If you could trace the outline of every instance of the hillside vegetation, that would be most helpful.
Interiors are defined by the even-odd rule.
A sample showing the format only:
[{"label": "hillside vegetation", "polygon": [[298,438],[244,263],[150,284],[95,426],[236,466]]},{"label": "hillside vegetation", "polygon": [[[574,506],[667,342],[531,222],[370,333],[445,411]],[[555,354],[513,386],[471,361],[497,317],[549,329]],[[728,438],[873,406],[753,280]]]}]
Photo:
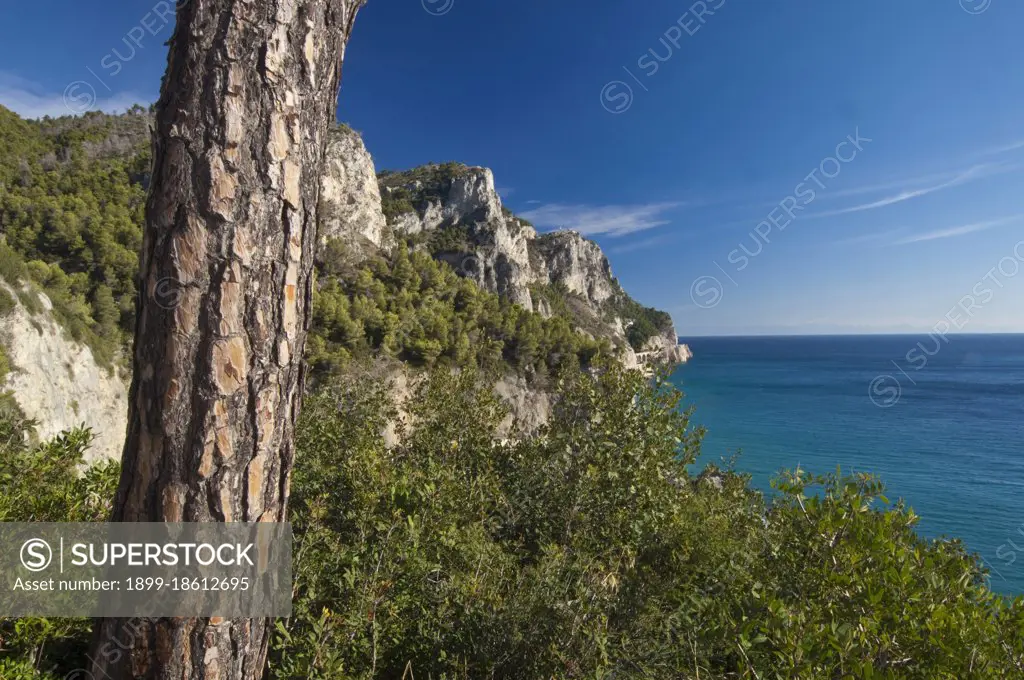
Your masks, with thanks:
[{"label": "hillside vegetation", "polygon": [[[55,316],[75,339],[88,344],[102,363],[125,359],[133,331],[137,273],[149,166],[148,113],[139,107],[121,117],[98,113],[41,121],[24,121],[0,105],[0,277],[22,290],[21,299],[28,309],[39,311],[39,302],[30,290],[42,290],[53,300]],[[541,376],[568,363],[586,364],[606,344],[576,332],[566,319],[544,319],[458,278],[450,267],[403,246],[365,263],[347,265],[337,243],[324,247],[318,269],[319,282],[314,301],[314,324],[308,359],[316,372],[338,373],[354,358],[362,360],[383,354],[426,367],[440,361],[453,366],[486,368],[489,372],[512,371]],[[457,164],[445,164],[436,172],[457,175]]]},{"label": "hillside vegetation", "polygon": [[[1008,601],[987,590],[979,563],[956,542],[924,541],[913,532],[917,518],[907,507],[886,502],[881,484],[867,475],[814,477],[799,471],[778,478],[772,501],[751,489],[747,477],[711,468],[694,478],[687,469],[699,454],[701,433],[671,387],[608,364],[595,375],[574,371],[561,375],[559,405],[551,422],[535,435],[501,444],[492,435],[504,409],[474,372],[434,371],[405,405],[418,424],[393,448],[380,435],[394,408],[383,385],[345,378],[322,388],[306,403],[300,428],[291,512],[295,532],[295,612],[279,622],[271,652],[270,677],[281,680],[359,678],[849,678],[984,679],[1021,677],[1024,672],[1024,600]],[[27,452],[15,432],[25,424],[3,420],[0,431],[0,521],[91,520],[105,517],[117,475],[114,463],[78,478],[73,472],[89,434],[75,432]],[[55,680],[81,664],[88,641],[88,621],[63,619],[0,620],[0,677]]]},{"label": "hillside vegetation", "polygon": [[511,369],[532,378],[542,378],[568,367],[587,366],[596,355],[612,351],[606,341],[595,340],[575,331],[567,319],[557,316],[546,319],[483,290],[425,252],[399,245],[391,257],[376,257],[355,266],[346,264],[340,244],[330,242],[323,252],[318,270],[321,284],[315,290],[313,323],[306,359],[317,374],[339,374],[351,361],[384,355],[419,366],[443,365],[462,368],[482,368],[488,374],[499,374]]},{"label": "hillside vegetation", "polygon": [[[149,170],[148,115],[141,107],[122,117],[93,112],[83,117],[24,121],[0,105],[0,230],[4,242],[0,244],[0,275],[11,284],[30,283],[43,290],[54,303],[56,316],[75,339],[88,343],[100,361],[110,363],[126,348],[133,323],[135,288],[145,197],[144,183]],[[31,308],[39,304],[27,294],[23,300]]]},{"label": "hillside vegetation", "polygon": [[[388,254],[354,262],[336,241],[320,252],[307,358],[315,376],[299,424],[290,513],[294,529],[295,615],[276,622],[268,674],[276,680],[537,678],[982,679],[1024,677],[1024,598],[1008,599],[989,591],[981,562],[956,541],[928,541],[917,535],[914,511],[885,497],[882,483],[866,474],[814,476],[800,470],[779,475],[771,498],[754,490],[745,475],[711,465],[696,473],[703,433],[681,395],[660,374],[651,380],[620,366],[605,342],[572,328],[579,299],[555,285],[534,289],[554,313],[547,319],[481,289],[423,250],[401,246]],[[0,275],[31,305],[33,288],[50,294],[62,324],[112,362],[122,360],[132,322],[146,174],[145,112],[26,123],[0,107]],[[39,443],[15,403],[0,397],[0,521],[100,521],[108,517],[119,471],[113,462],[78,473],[92,433],[82,428]],[[0,619],[0,680],[56,680],[83,666],[93,623],[80,619]],[[490,383],[507,370],[540,382],[555,395],[552,419],[537,431],[495,436],[506,412]],[[352,366],[382,358],[417,368],[414,392],[400,405],[386,383],[355,376]],[[616,297],[636,349],[672,324],[662,313]],[[396,445],[383,435],[390,425],[399,429]],[[458,244],[455,231],[430,236]],[[0,294],[0,315],[14,303]]]}]

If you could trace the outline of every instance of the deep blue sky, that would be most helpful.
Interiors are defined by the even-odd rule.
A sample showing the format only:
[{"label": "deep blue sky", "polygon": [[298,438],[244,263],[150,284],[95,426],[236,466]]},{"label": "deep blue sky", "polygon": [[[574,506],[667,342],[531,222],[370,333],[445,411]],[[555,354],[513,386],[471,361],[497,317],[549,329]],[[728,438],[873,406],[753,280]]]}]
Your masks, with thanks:
[{"label": "deep blue sky", "polygon": [[[606,248],[616,273],[634,297],[672,312],[681,334],[880,332],[918,331],[945,327],[966,332],[1024,331],[1024,241],[1024,56],[1019,48],[1024,6],[1019,0],[866,0],[839,2],[797,0],[617,1],[371,0],[360,15],[347,58],[338,115],[362,132],[379,168],[405,168],[431,161],[455,160],[491,167],[508,206],[545,228],[574,227],[593,236]],[[62,114],[62,93],[69,89],[72,105],[95,89],[102,109],[155,100],[170,30],[159,17],[160,1],[52,2],[19,5],[0,25],[0,102],[27,115]],[[149,28],[133,51],[123,39],[145,20]],[[864,141],[838,149],[847,162],[828,161],[841,141],[858,133]]]}]

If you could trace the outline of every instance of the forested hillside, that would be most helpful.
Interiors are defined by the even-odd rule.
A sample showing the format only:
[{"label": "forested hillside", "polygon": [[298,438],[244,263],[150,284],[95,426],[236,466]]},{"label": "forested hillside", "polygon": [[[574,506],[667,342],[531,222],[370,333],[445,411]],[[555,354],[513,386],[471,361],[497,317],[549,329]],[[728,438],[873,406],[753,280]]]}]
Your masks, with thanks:
[{"label": "forested hillside", "polygon": [[[307,402],[300,427],[291,514],[295,532],[295,615],[278,623],[268,673],[278,680],[423,677],[450,678],[843,678],[988,679],[1021,677],[1024,670],[1024,600],[1009,601],[987,590],[980,564],[956,542],[926,541],[916,536],[914,512],[885,500],[881,484],[867,475],[815,477],[801,471],[779,477],[774,500],[751,490],[747,477],[711,467],[695,477],[687,469],[699,456],[700,435],[674,389],[612,363],[596,374],[564,373],[554,418],[537,434],[501,444],[492,435],[504,408],[474,372],[435,371],[403,405],[418,425],[392,447],[380,434],[395,409],[384,385],[346,377],[321,387]],[[98,521],[108,516],[118,465],[93,468],[82,478],[74,472],[90,437],[82,430],[29,449],[23,444],[22,423],[6,414],[0,418],[0,521]],[[88,620],[0,618],[0,678],[57,680],[81,665],[90,635]]]},{"label": "forested hillside", "polygon": [[149,114],[139,107],[123,117],[92,113],[83,117],[26,122],[0,105],[0,234],[0,274],[10,282],[31,280],[52,299],[57,316],[73,336],[88,343],[102,361],[113,361],[126,347],[133,325],[135,286],[149,159]]},{"label": "forested hillside", "polygon": [[567,318],[559,316],[545,317],[526,310],[493,293],[480,290],[473,282],[457,276],[451,268],[422,251],[411,251],[401,244],[390,258],[375,257],[357,266],[346,265],[338,244],[327,243],[320,267],[322,285],[315,290],[313,331],[307,357],[315,372],[339,373],[352,359],[366,359],[382,355],[420,366],[444,365],[463,368],[481,368],[494,376],[510,368],[533,378],[553,375],[563,368],[587,366],[599,352],[612,353],[607,340],[600,341],[574,331]]},{"label": "forested hillside", "polygon": [[[145,195],[149,169],[149,113],[140,107],[118,117],[95,112],[82,117],[27,122],[0,106],[0,275],[10,282],[34,285],[54,302],[56,316],[74,338],[87,343],[102,362],[124,360],[134,328],[134,304]],[[382,354],[426,366],[441,360],[452,366],[483,366],[491,372],[505,370],[544,375],[568,362],[585,365],[607,342],[577,333],[568,313],[546,318],[456,276],[454,269],[407,242],[364,261],[347,256],[339,239],[324,245],[318,267],[314,333],[309,356],[314,369],[336,372],[354,356],[366,360]],[[24,304],[37,309],[36,299],[25,291],[21,297]]]},{"label": "forested hillside", "polygon": [[[623,295],[598,247],[577,236],[539,237],[493,200],[488,173],[470,168],[443,187],[386,174],[380,222],[351,239],[329,230],[319,251],[312,326],[306,356],[313,375],[298,431],[290,514],[295,529],[294,616],[275,622],[268,675],[278,680],[361,678],[777,678],[852,678],[979,679],[1024,677],[1024,599],[1004,598],[988,590],[983,564],[956,541],[922,539],[912,510],[885,497],[883,483],[865,474],[814,477],[801,469],[780,475],[770,498],[751,488],[749,477],[701,457],[700,417],[661,374],[651,377],[625,367],[624,357],[637,348],[676,346],[670,318]],[[0,274],[26,308],[39,309],[38,289],[47,293],[66,332],[90,345],[104,362],[123,363],[133,326],[136,270],[148,163],[148,112],[29,123],[0,107]],[[0,400],[0,521],[101,521],[109,517],[119,465],[108,461],[80,471],[93,435],[83,428],[41,442],[11,399]],[[85,619],[0,619],[0,680],[57,680],[82,667],[93,624]],[[490,385],[509,371],[553,396],[550,418],[538,428],[497,434],[508,409]],[[361,370],[375,361],[401,366],[420,377],[398,404],[386,378]],[[0,295],[0,316],[17,303]],[[341,187],[337,205],[349,205]]]}]

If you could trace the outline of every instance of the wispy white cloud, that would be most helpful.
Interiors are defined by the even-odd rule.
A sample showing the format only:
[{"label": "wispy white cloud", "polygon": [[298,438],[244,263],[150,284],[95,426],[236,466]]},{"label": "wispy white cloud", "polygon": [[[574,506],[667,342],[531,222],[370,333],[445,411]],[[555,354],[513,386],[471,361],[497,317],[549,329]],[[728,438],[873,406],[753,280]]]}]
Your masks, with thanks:
[{"label": "wispy white cloud", "polygon": [[587,235],[599,235],[620,236],[661,226],[670,223],[664,217],[664,213],[681,205],[675,201],[635,205],[616,205],[596,206],[588,205],[548,204],[523,212],[522,217],[543,228],[552,228],[574,230]]},{"label": "wispy white cloud", "polygon": [[968,183],[983,177],[1010,171],[1014,166],[997,166],[989,164],[982,164],[973,166],[940,183],[914,189],[908,189],[875,201],[856,205],[845,208],[817,213],[807,216],[814,218],[835,216],[867,211],[885,207],[900,203]]},{"label": "wispy white cloud", "polygon": [[[989,162],[962,170],[951,170],[901,178],[896,177],[871,184],[843,189],[834,189],[830,186],[827,192],[819,192],[816,201],[834,201],[838,199],[895,191],[899,192],[893,198],[906,194],[911,195],[904,200],[952,186],[968,181],[971,177],[966,178],[962,176],[975,170],[979,172],[978,177],[1002,174],[1020,170],[1023,165]],[[1024,140],[1016,143],[988,149],[973,156],[975,158],[996,155],[1024,147]],[[842,210],[825,212],[807,216],[812,217],[822,217],[858,211],[857,209],[871,209],[876,202],[870,202],[864,207],[856,206]],[[756,204],[760,206],[774,206],[778,204],[776,200]]]},{"label": "wispy white cloud", "polygon": [[996,155],[1011,152],[1020,149],[1024,149],[1024,140],[1019,140],[1008,144],[991,148],[985,151],[983,155]]},{"label": "wispy white cloud", "polygon": [[45,116],[58,117],[91,110],[99,110],[109,112],[123,112],[135,104],[145,104],[149,99],[130,92],[115,93],[100,98],[93,85],[83,82],[76,83],[71,104],[78,107],[74,111],[65,104],[64,92],[50,93],[35,83],[7,72],[0,71],[0,104],[17,113],[24,118],[41,118]]},{"label": "wispy white cloud", "polygon": [[905,232],[906,228],[897,228],[884,231],[857,235],[835,241],[833,245],[840,246],[863,245],[863,244],[880,243],[891,244],[893,238]]},{"label": "wispy white cloud", "polygon": [[538,200],[530,200],[526,201],[526,204],[534,205],[538,205],[542,203],[542,201]]},{"label": "wispy white cloud", "polygon": [[984,221],[912,235],[896,241],[892,245],[903,245],[921,242],[955,237],[989,229],[1018,221],[1024,218],[1024,214],[1018,214],[994,220]]},{"label": "wispy white cloud", "polygon": [[900,227],[853,236],[835,241],[832,245],[841,246],[868,244],[882,244],[890,246],[903,245],[960,236],[1009,224],[1024,219],[1024,214],[1017,214],[997,219],[982,221],[915,234],[907,233],[911,231],[908,227]]},{"label": "wispy white cloud", "polygon": [[609,253],[614,254],[621,254],[645,249],[662,244],[670,240],[669,234],[641,239],[636,239],[624,242],[620,245],[614,246],[608,249]]},{"label": "wispy white cloud", "polygon": [[896,179],[886,182],[845,189],[830,190],[822,194],[821,198],[835,199],[840,198],[864,195],[895,190],[911,191],[924,186],[943,183],[956,178],[961,173],[948,171],[940,173],[934,173],[910,178]]}]

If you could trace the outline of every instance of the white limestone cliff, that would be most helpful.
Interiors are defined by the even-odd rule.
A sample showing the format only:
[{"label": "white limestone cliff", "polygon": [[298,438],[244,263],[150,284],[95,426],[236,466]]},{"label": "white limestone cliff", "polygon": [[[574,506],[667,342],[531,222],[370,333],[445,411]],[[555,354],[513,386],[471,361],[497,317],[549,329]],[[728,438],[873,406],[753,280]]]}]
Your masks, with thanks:
[{"label": "white limestone cliff", "polygon": [[0,280],[0,287],[16,301],[13,310],[0,318],[0,339],[12,367],[1,389],[10,391],[26,416],[37,421],[36,433],[42,439],[48,439],[61,432],[82,425],[89,426],[95,437],[93,444],[86,454],[86,462],[120,458],[127,425],[127,383],[117,371],[100,366],[89,348],[72,340],[51,315],[52,305],[45,295],[34,292],[22,293],[39,296],[41,311],[34,314],[21,303],[15,290],[9,283]]},{"label": "white limestone cliff", "polygon": [[570,295],[580,329],[595,336],[608,337],[619,349],[626,366],[638,367],[654,360],[679,364],[690,358],[689,349],[678,344],[672,324],[660,329],[643,350],[641,359],[625,338],[631,319],[618,316],[619,303],[629,299],[613,275],[609,261],[599,246],[576,231],[558,231],[539,235],[534,227],[505,209],[496,190],[492,170],[450,163],[424,166],[409,171],[381,173],[382,199],[388,204],[389,226],[399,235],[418,238],[422,242],[434,233],[455,228],[459,238],[443,240],[443,246],[431,249],[435,257],[449,263],[461,275],[471,279],[485,289],[502,295],[526,308],[548,316],[553,313],[550,302],[536,290],[538,286]]},{"label": "white limestone cliff", "polygon": [[338,238],[354,249],[362,248],[367,244],[380,249],[384,244],[387,225],[381,206],[381,197],[373,160],[359,135],[345,126],[340,126],[329,131],[324,173],[321,185],[319,208],[320,212],[319,235],[321,242],[331,238]]}]

